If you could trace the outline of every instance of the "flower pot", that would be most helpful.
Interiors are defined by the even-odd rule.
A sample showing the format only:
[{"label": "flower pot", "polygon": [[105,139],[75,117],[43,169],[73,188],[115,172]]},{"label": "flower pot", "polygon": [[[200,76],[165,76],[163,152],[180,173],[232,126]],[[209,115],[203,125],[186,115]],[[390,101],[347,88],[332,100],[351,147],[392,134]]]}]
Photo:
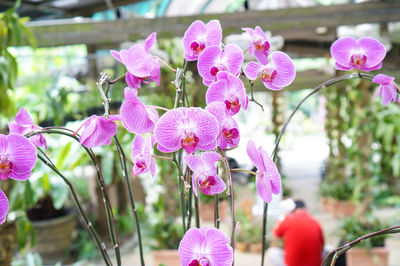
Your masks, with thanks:
[{"label": "flower pot", "polygon": [[346,217],[350,217],[354,212],[356,208],[356,207],[353,203],[349,201],[345,201],[333,200],[333,201],[331,204],[331,214],[332,214],[334,218]]},{"label": "flower pot", "polygon": [[323,197],[321,198],[322,204],[322,208],[323,212],[325,212],[330,213],[331,207],[330,208],[331,202],[331,198],[327,197]]},{"label": "flower pot", "polygon": [[262,248],[262,244],[260,243],[252,243],[248,246],[250,247],[250,251],[253,253],[257,253],[257,254],[261,253]]},{"label": "flower pot", "polygon": [[[204,221],[213,221],[214,219],[214,204],[213,202],[209,203],[201,203],[200,201],[199,208],[200,214],[200,218]],[[228,212],[229,208],[229,202],[225,200],[224,201],[220,201],[218,207],[219,213],[219,217],[221,221],[225,218]]]},{"label": "flower pot", "polygon": [[248,248],[249,248],[249,244],[245,242],[235,242],[235,245],[236,249],[242,252],[247,252]]},{"label": "flower pot", "polygon": [[8,223],[6,222],[0,226],[0,265],[8,266],[11,265],[12,257],[17,245],[17,241],[16,228],[15,223]]},{"label": "flower pot", "polygon": [[171,266],[180,265],[179,255],[178,250],[154,250],[153,252],[152,250],[153,260],[153,265],[156,266],[163,264],[167,266]]},{"label": "flower pot", "polygon": [[32,221],[32,224],[35,230],[36,239],[35,246],[29,248],[32,252],[36,252],[40,254],[44,264],[53,264],[59,261],[62,261],[66,256],[65,252],[69,249],[72,239],[72,233],[76,226],[77,218],[75,214],[69,213],[65,215],[55,218],[44,220],[36,221]]},{"label": "flower pot", "polygon": [[374,247],[369,251],[364,248],[353,248],[346,252],[346,257],[347,265],[350,266],[360,266],[358,265],[367,266],[386,266],[388,265],[388,261],[389,251],[386,247]]}]

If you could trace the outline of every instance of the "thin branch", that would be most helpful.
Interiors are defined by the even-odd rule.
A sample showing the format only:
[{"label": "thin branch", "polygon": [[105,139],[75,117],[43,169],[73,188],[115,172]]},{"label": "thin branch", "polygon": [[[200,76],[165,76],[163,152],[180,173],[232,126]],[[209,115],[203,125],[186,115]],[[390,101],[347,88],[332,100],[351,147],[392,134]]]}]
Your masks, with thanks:
[{"label": "thin branch", "polygon": [[255,176],[257,175],[257,173],[246,169],[237,168],[229,170],[232,172],[245,172]]},{"label": "thin branch", "polygon": [[256,81],[253,81],[249,80],[250,87],[251,93],[251,99],[250,97],[249,101],[252,101],[258,105],[262,110],[263,112],[264,110],[263,105],[257,101],[255,100],[253,92],[254,82]]},{"label": "thin branch", "polygon": [[166,160],[173,161],[174,159],[170,157],[156,155],[154,154],[150,155],[154,158]]},{"label": "thin branch", "polygon": [[177,72],[177,70],[173,68],[167,63],[159,57],[155,56],[153,57],[155,58],[161,62],[166,68],[175,73]]}]

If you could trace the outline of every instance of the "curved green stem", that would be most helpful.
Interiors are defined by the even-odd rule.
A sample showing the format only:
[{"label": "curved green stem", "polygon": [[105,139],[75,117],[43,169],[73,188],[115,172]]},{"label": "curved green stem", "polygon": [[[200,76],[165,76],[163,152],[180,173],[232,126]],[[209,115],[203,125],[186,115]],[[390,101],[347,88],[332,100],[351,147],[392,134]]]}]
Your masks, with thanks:
[{"label": "curved green stem", "polygon": [[[320,89],[325,88],[340,82],[344,80],[348,80],[352,79],[357,78],[368,80],[373,80],[374,76],[369,74],[363,73],[355,73],[351,74],[344,75],[330,79],[322,83],[316,87],[300,101],[289,116],[284,124],[277,139],[275,146],[271,155],[274,162],[277,156],[276,152],[279,146],[282,137],[286,130],[289,123],[294,115],[305,101],[310,97],[319,91]],[[267,220],[266,222],[267,213],[268,207],[267,209],[267,204],[265,204],[263,216],[263,226],[262,224],[264,235],[263,233],[262,244],[266,245],[265,244],[266,226]],[[264,264],[265,249],[262,249],[262,261],[261,265],[265,265]]]},{"label": "curved green stem", "polygon": [[[115,251],[117,263],[119,265],[121,265],[121,259],[118,233],[116,229],[116,224],[114,215],[112,211],[112,208],[102,173],[97,158],[91,149],[81,145],[83,147],[90,158],[94,167],[96,171],[97,181],[102,193],[104,200],[104,205],[106,210],[108,226],[109,230],[110,237],[113,243],[113,247]],[[32,132],[26,135],[28,138],[35,135],[44,133],[49,134],[57,134],[67,136],[73,139],[79,143],[79,137],[73,133],[69,129],[58,127],[56,129],[52,128],[44,128],[40,130]]]},{"label": "curved green stem", "polygon": [[121,165],[122,169],[122,171],[125,181],[129,197],[131,209],[133,215],[135,220],[135,224],[137,232],[138,237],[139,249],[141,264],[143,266],[145,265],[143,251],[142,241],[141,236],[141,232],[139,222],[132,191],[131,190],[130,181],[127,169],[126,162],[126,157],[122,147],[116,135],[114,138],[117,148]]},{"label": "curved green stem", "polygon": [[73,197],[74,202],[77,207],[79,213],[81,217],[89,232],[92,236],[93,237],[106,265],[112,265],[111,261],[108,255],[105,244],[101,241],[94,228],[93,225],[87,217],[84,212],[82,206],[81,206],[74,188],[70,182],[56,167],[51,161],[44,153],[44,152],[39,149],[42,153],[43,154],[37,153],[39,159],[57,174],[58,174],[67,185]]}]

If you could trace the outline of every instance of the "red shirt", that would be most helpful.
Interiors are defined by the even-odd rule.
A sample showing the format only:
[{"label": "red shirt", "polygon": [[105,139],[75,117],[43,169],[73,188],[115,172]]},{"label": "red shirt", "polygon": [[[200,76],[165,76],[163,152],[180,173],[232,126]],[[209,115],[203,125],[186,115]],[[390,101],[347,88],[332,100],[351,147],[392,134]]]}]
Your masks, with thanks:
[{"label": "red shirt", "polygon": [[277,227],[274,232],[276,236],[284,239],[285,263],[289,266],[320,266],[322,262],[321,258],[323,249],[324,241],[322,231],[319,223],[304,210],[299,209],[287,216]]}]

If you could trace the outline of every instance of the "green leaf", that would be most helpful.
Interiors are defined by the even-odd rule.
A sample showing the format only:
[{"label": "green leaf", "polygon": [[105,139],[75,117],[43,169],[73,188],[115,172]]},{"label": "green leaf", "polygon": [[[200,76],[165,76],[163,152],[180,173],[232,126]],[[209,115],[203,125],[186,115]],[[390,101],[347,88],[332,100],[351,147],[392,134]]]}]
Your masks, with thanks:
[{"label": "green leaf", "polygon": [[57,161],[56,166],[58,169],[62,169],[64,168],[64,164],[67,157],[71,150],[72,143],[70,142],[68,142],[61,150],[57,157]]}]

